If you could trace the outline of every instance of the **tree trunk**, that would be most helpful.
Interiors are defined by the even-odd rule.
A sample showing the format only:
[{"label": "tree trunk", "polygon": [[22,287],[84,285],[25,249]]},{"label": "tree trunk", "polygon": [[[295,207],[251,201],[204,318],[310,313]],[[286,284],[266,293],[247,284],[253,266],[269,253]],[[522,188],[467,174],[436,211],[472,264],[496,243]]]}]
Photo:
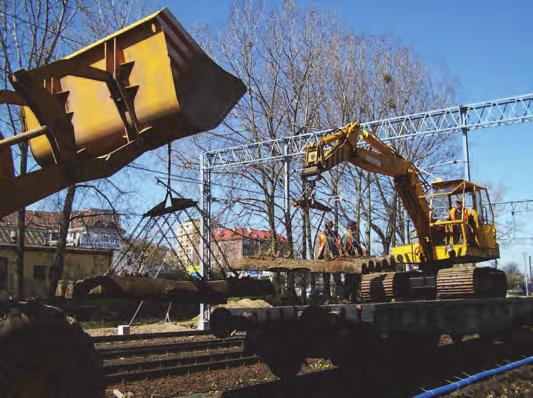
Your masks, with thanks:
[{"label": "tree trunk", "polygon": [[370,176],[370,172],[367,172],[366,180],[367,190],[367,219],[366,238],[367,250],[370,255],[371,249],[371,239],[372,217],[372,205],[371,190],[370,181],[371,177]]},{"label": "tree trunk", "polygon": [[[16,261],[17,287],[17,296],[20,300],[24,295],[24,262],[25,240],[25,208],[18,210],[16,230],[16,247],[17,245],[16,254],[17,254]],[[24,142],[19,145],[20,151],[20,175],[26,174],[27,170],[28,144]]]},{"label": "tree trunk", "polygon": [[65,248],[66,248],[67,238],[71,215],[76,189],[76,185],[71,185],[67,190],[59,227],[58,241],[53,263],[53,272],[50,272],[50,295],[54,296],[58,280],[60,280],[62,276],[64,268]]}]

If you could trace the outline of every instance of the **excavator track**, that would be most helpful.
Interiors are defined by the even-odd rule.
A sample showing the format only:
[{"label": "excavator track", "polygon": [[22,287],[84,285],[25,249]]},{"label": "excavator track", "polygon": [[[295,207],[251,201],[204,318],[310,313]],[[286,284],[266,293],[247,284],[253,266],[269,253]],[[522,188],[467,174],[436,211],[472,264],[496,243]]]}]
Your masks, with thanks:
[{"label": "excavator track", "polygon": [[460,266],[439,270],[437,274],[437,298],[470,298],[493,297],[505,297],[507,289],[507,285],[505,275],[503,271],[488,267]]},{"label": "excavator track", "polygon": [[385,277],[386,273],[374,273],[372,274],[367,274],[362,276],[361,281],[361,295],[363,302],[368,303],[368,302],[381,301],[385,300],[383,285],[380,280]]},{"label": "excavator track", "polygon": [[478,267],[461,265],[450,268],[439,270],[436,277],[432,275],[425,275],[418,271],[375,273],[363,275],[361,282],[361,296],[364,303],[380,302],[403,301],[426,299],[480,298],[499,297],[505,297],[507,289],[506,277],[504,272],[490,267]]},{"label": "excavator track", "polygon": [[409,278],[415,273],[411,272],[388,272],[386,273],[376,273],[363,275],[361,282],[361,295],[364,302],[389,302],[393,300],[403,300],[409,298]]}]

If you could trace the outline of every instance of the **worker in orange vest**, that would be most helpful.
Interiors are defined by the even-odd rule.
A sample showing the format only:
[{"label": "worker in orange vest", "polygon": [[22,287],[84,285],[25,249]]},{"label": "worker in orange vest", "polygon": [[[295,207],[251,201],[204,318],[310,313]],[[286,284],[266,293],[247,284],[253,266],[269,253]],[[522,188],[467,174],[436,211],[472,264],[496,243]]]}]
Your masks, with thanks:
[{"label": "worker in orange vest", "polygon": [[329,220],[325,222],[325,227],[324,231],[320,232],[319,237],[319,245],[316,257],[318,259],[332,259],[339,256],[341,251],[340,248],[341,248],[340,237],[336,230],[334,229],[334,225],[332,221]]},{"label": "worker in orange vest", "polygon": [[352,220],[348,220],[347,227],[343,234],[341,239],[342,247],[344,255],[352,257],[358,257],[364,254],[363,248],[359,242],[359,231],[358,226],[356,222]]},{"label": "worker in orange vest", "polygon": [[[449,217],[451,221],[462,221],[465,225],[466,239],[469,244],[475,244],[476,224],[475,218],[476,214],[475,210],[468,209],[463,206],[463,202],[461,199],[457,199],[455,203],[457,205],[449,211]],[[461,235],[462,229],[460,224],[453,224],[453,241],[456,245],[461,239]]]}]

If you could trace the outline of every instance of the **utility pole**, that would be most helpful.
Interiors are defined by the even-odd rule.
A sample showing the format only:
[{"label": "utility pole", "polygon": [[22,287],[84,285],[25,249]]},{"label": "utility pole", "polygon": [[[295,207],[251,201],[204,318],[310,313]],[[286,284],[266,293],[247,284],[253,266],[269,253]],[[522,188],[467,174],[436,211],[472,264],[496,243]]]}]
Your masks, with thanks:
[{"label": "utility pole", "polygon": [[372,212],[371,191],[370,182],[371,178],[370,176],[370,172],[367,172],[366,180],[367,186],[367,224],[366,233],[367,249],[370,256],[371,250],[371,232]]},{"label": "utility pole", "polygon": [[[288,153],[289,149],[289,145],[286,140],[283,147],[283,173],[284,177],[283,184],[283,192],[285,223],[287,237],[288,251],[289,258],[294,258],[294,251],[292,233],[292,226],[290,208],[290,157]],[[295,274],[292,272],[288,272],[286,282],[287,286],[287,290],[292,299],[296,300],[295,281]]]},{"label": "utility pole", "polygon": [[531,256],[529,256],[528,259],[529,260],[527,269],[526,270],[526,295],[529,296],[531,292],[530,293],[529,285],[531,282]]},{"label": "utility pole", "polygon": [[[211,169],[208,168],[205,162],[209,162],[208,155],[200,154],[200,178],[201,182],[200,189],[200,206],[201,210],[200,237],[201,246],[200,255],[200,274],[206,280],[210,280],[211,266],[211,238],[212,234],[211,227]],[[210,308],[209,304],[200,303],[198,329],[203,330],[209,328]]]},{"label": "utility pole", "polygon": [[467,181],[471,181],[470,161],[469,152],[468,129],[467,124],[467,114],[468,108],[464,106],[460,106],[460,113],[462,129],[463,143],[464,165],[464,177]]}]

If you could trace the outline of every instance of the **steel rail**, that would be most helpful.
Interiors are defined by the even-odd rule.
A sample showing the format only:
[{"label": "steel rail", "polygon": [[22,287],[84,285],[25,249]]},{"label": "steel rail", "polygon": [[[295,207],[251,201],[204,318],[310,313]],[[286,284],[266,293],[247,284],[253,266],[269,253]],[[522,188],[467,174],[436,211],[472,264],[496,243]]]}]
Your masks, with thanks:
[{"label": "steel rail", "polygon": [[104,364],[104,372],[107,374],[122,373],[144,370],[157,369],[196,364],[214,362],[231,359],[247,357],[251,355],[245,355],[241,349],[237,351],[228,351],[224,352],[198,355],[188,356],[175,358],[153,359],[132,362],[109,364]]},{"label": "steel rail", "polygon": [[184,352],[223,348],[237,347],[244,345],[244,337],[237,337],[233,338],[190,342],[181,343],[163,344],[142,346],[122,347],[98,348],[97,351],[102,359],[110,359],[118,357],[126,357],[143,356],[160,354]]},{"label": "steel rail", "polygon": [[152,339],[164,338],[187,337],[206,335],[211,333],[207,330],[193,330],[191,331],[165,332],[151,333],[144,333],[125,335],[118,335],[96,336],[92,336],[92,341],[95,343],[116,342]]},{"label": "steel rail", "polygon": [[241,357],[222,359],[186,365],[169,366],[161,368],[137,370],[128,372],[124,372],[109,374],[105,374],[105,381],[107,385],[126,381],[141,380],[153,378],[157,378],[172,375],[189,374],[187,373],[198,372],[209,370],[223,369],[233,367],[237,367],[254,364],[259,362],[259,358],[255,356],[246,356],[242,355]]}]

